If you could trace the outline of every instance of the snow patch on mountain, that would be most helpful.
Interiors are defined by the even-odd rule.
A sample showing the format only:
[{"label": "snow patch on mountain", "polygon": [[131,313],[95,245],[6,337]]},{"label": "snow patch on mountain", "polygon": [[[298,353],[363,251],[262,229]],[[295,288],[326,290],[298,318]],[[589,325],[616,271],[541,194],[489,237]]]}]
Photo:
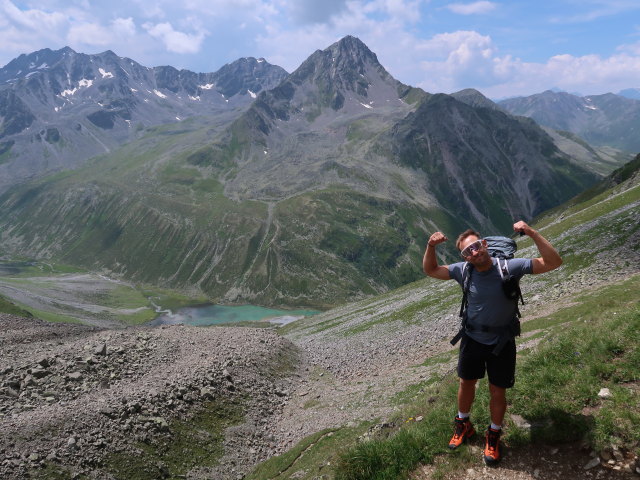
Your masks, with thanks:
[{"label": "snow patch on mountain", "polygon": [[102,78],[114,78],[114,75],[110,72],[105,71],[103,68],[99,68],[99,71],[102,76]]}]

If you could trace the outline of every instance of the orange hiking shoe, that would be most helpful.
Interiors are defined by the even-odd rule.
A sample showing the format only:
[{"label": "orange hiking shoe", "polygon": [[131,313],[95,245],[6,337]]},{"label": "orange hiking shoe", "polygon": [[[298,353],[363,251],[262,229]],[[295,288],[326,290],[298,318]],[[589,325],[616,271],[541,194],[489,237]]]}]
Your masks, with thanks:
[{"label": "orange hiking shoe", "polygon": [[486,437],[484,452],[484,460],[486,464],[490,466],[496,464],[500,461],[501,457],[500,452],[500,440],[501,430],[493,430],[490,426],[487,430]]},{"label": "orange hiking shoe", "polygon": [[464,419],[462,419],[457,416],[455,418],[455,427],[454,434],[450,441],[449,446],[448,444],[449,449],[455,449],[461,445],[466,439],[474,435],[475,431],[473,426],[468,417]]}]

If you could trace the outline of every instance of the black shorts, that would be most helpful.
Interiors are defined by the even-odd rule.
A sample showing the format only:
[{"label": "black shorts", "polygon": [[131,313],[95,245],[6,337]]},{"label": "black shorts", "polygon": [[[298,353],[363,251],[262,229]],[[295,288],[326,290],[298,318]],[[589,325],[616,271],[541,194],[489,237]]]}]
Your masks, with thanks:
[{"label": "black shorts", "polygon": [[488,379],[490,383],[498,387],[505,388],[511,388],[515,382],[516,351],[515,338],[506,343],[498,355],[491,353],[496,345],[486,345],[478,342],[466,335],[463,335],[461,341],[457,372],[460,378],[466,380],[473,380],[483,378],[486,370],[488,375]]}]

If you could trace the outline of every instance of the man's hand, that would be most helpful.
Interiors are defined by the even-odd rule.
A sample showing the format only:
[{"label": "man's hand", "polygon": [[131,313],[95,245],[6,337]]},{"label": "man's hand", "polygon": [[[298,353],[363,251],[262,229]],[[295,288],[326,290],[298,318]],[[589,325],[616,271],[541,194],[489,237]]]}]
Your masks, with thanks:
[{"label": "man's hand", "polygon": [[560,256],[553,246],[538,232],[530,227],[523,221],[518,221],[513,226],[514,230],[532,238],[541,255],[540,257],[532,259],[532,273],[537,274],[544,273],[556,269],[562,264],[562,260]]},{"label": "man's hand", "polygon": [[528,224],[523,221],[517,221],[513,226],[514,231],[519,233],[522,235],[532,236],[535,232],[535,230],[531,228]]},{"label": "man's hand", "polygon": [[443,233],[439,232],[434,232],[430,237],[428,241],[428,245],[433,247],[448,240],[448,239]]},{"label": "man's hand", "polygon": [[448,266],[440,266],[437,261],[435,247],[439,244],[447,241],[447,237],[442,232],[436,232],[430,236],[423,259],[423,269],[425,273],[431,277],[443,280],[450,280]]}]

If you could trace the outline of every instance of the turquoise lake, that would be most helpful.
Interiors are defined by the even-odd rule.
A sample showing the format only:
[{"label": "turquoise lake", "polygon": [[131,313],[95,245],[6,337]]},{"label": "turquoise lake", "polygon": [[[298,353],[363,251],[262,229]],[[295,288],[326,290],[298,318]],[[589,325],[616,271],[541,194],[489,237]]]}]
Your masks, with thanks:
[{"label": "turquoise lake", "polygon": [[197,326],[205,326],[239,322],[253,322],[268,321],[275,324],[283,325],[304,317],[320,313],[316,310],[286,310],[274,309],[252,305],[236,306],[207,305],[181,308],[175,312],[164,312],[149,323],[154,326],[165,325],[183,324]]}]

